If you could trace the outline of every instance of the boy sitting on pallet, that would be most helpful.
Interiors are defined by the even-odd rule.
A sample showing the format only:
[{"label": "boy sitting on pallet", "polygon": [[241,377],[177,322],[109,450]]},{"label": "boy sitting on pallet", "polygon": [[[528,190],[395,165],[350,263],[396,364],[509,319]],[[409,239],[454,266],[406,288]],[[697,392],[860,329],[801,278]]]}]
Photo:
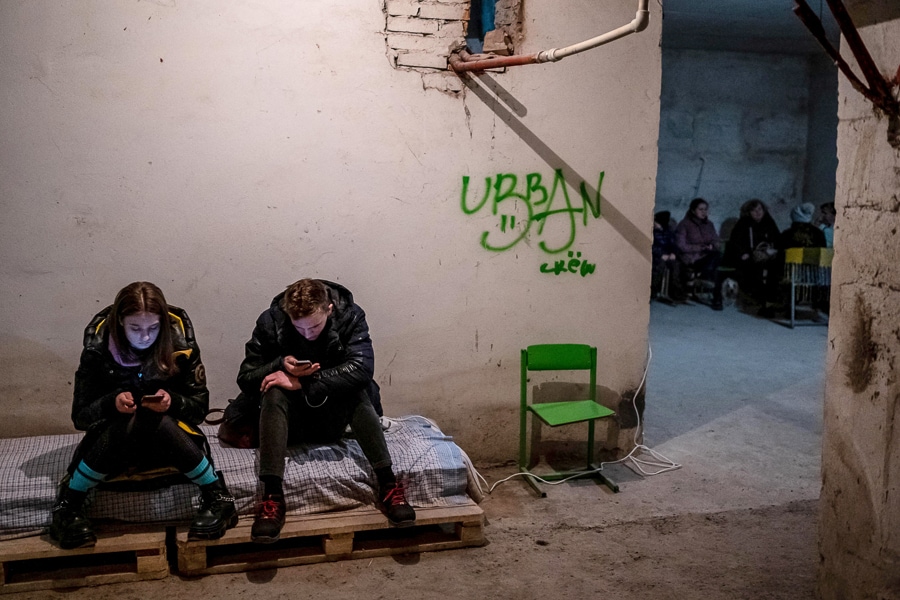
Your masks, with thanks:
[{"label": "boy sitting on pallet", "polygon": [[401,527],[415,524],[415,512],[406,500],[404,486],[397,482],[379,418],[381,411],[379,387],[374,380],[374,353],[364,311],[355,303],[349,290],[338,284],[322,280],[301,279],[274,298],[269,308],[260,315],[250,340],[245,345],[245,358],[240,367],[237,382],[244,394],[259,401],[260,477],[264,487],[263,499],[257,507],[250,538],[255,542],[270,543],[277,541],[285,521],[286,505],[283,488],[286,449],[289,443],[310,442],[330,443],[339,440],[349,424],[366,458],[373,467],[379,486],[378,498],[390,524]]}]

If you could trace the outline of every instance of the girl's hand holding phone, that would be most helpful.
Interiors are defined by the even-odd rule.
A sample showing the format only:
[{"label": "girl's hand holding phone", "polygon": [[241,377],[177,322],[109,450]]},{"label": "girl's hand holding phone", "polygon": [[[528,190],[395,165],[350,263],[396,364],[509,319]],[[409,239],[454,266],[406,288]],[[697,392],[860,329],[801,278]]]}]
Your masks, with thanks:
[{"label": "girl's hand holding phone", "polygon": [[143,396],[141,400],[141,406],[149,409],[155,412],[164,413],[171,407],[171,396],[164,390],[158,390],[156,394]]},{"label": "girl's hand holding phone", "polygon": [[120,413],[127,414],[131,414],[135,412],[137,407],[131,392],[120,392],[116,397],[115,402],[116,410]]}]

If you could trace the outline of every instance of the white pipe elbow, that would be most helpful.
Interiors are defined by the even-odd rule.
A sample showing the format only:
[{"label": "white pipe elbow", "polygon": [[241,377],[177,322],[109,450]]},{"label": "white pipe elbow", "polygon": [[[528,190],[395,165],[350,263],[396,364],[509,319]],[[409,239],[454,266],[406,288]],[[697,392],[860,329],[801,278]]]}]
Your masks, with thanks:
[{"label": "white pipe elbow", "polygon": [[650,19],[650,12],[644,7],[643,9],[639,9],[633,22],[634,26],[633,32],[636,33],[640,32],[644,30],[648,27]]},{"label": "white pipe elbow", "polygon": [[589,50],[634,33],[641,32],[649,26],[650,12],[648,8],[649,0],[639,0],[639,5],[634,20],[623,26],[604,34],[577,44],[562,48],[555,48],[538,52],[536,63],[556,62],[567,56]]}]

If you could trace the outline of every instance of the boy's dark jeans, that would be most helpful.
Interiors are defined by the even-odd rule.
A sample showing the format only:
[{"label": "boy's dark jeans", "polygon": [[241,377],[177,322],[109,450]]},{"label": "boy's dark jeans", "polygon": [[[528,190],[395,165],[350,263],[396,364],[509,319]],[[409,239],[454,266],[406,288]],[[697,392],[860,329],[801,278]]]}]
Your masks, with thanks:
[{"label": "boy's dark jeans", "polygon": [[379,419],[365,391],[361,390],[351,397],[329,397],[321,407],[313,408],[307,405],[305,395],[300,391],[287,391],[279,387],[272,387],[262,396],[260,418],[260,462],[259,477],[275,476],[283,479],[285,455],[288,444],[307,442],[332,443],[340,439],[349,424],[364,454],[374,469],[391,466],[391,460]]}]

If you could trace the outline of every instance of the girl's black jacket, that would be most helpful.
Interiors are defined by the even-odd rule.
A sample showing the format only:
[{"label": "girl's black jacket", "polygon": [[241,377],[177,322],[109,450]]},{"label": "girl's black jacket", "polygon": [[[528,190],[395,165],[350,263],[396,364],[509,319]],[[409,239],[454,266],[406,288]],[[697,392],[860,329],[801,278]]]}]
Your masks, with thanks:
[{"label": "girl's black jacket", "polygon": [[86,430],[122,416],[115,408],[115,398],[121,392],[130,391],[137,403],[143,395],[150,395],[161,389],[167,391],[173,400],[167,415],[195,426],[200,424],[208,412],[209,396],[204,368],[190,319],[183,309],[169,305],[169,313],[177,372],[164,378],[147,368],[139,366],[129,367],[120,365],[109,351],[107,317],[112,306],[107,307],[97,314],[86,327],[80,363],[75,375],[74,399],[72,409],[72,420],[77,429]]}]

